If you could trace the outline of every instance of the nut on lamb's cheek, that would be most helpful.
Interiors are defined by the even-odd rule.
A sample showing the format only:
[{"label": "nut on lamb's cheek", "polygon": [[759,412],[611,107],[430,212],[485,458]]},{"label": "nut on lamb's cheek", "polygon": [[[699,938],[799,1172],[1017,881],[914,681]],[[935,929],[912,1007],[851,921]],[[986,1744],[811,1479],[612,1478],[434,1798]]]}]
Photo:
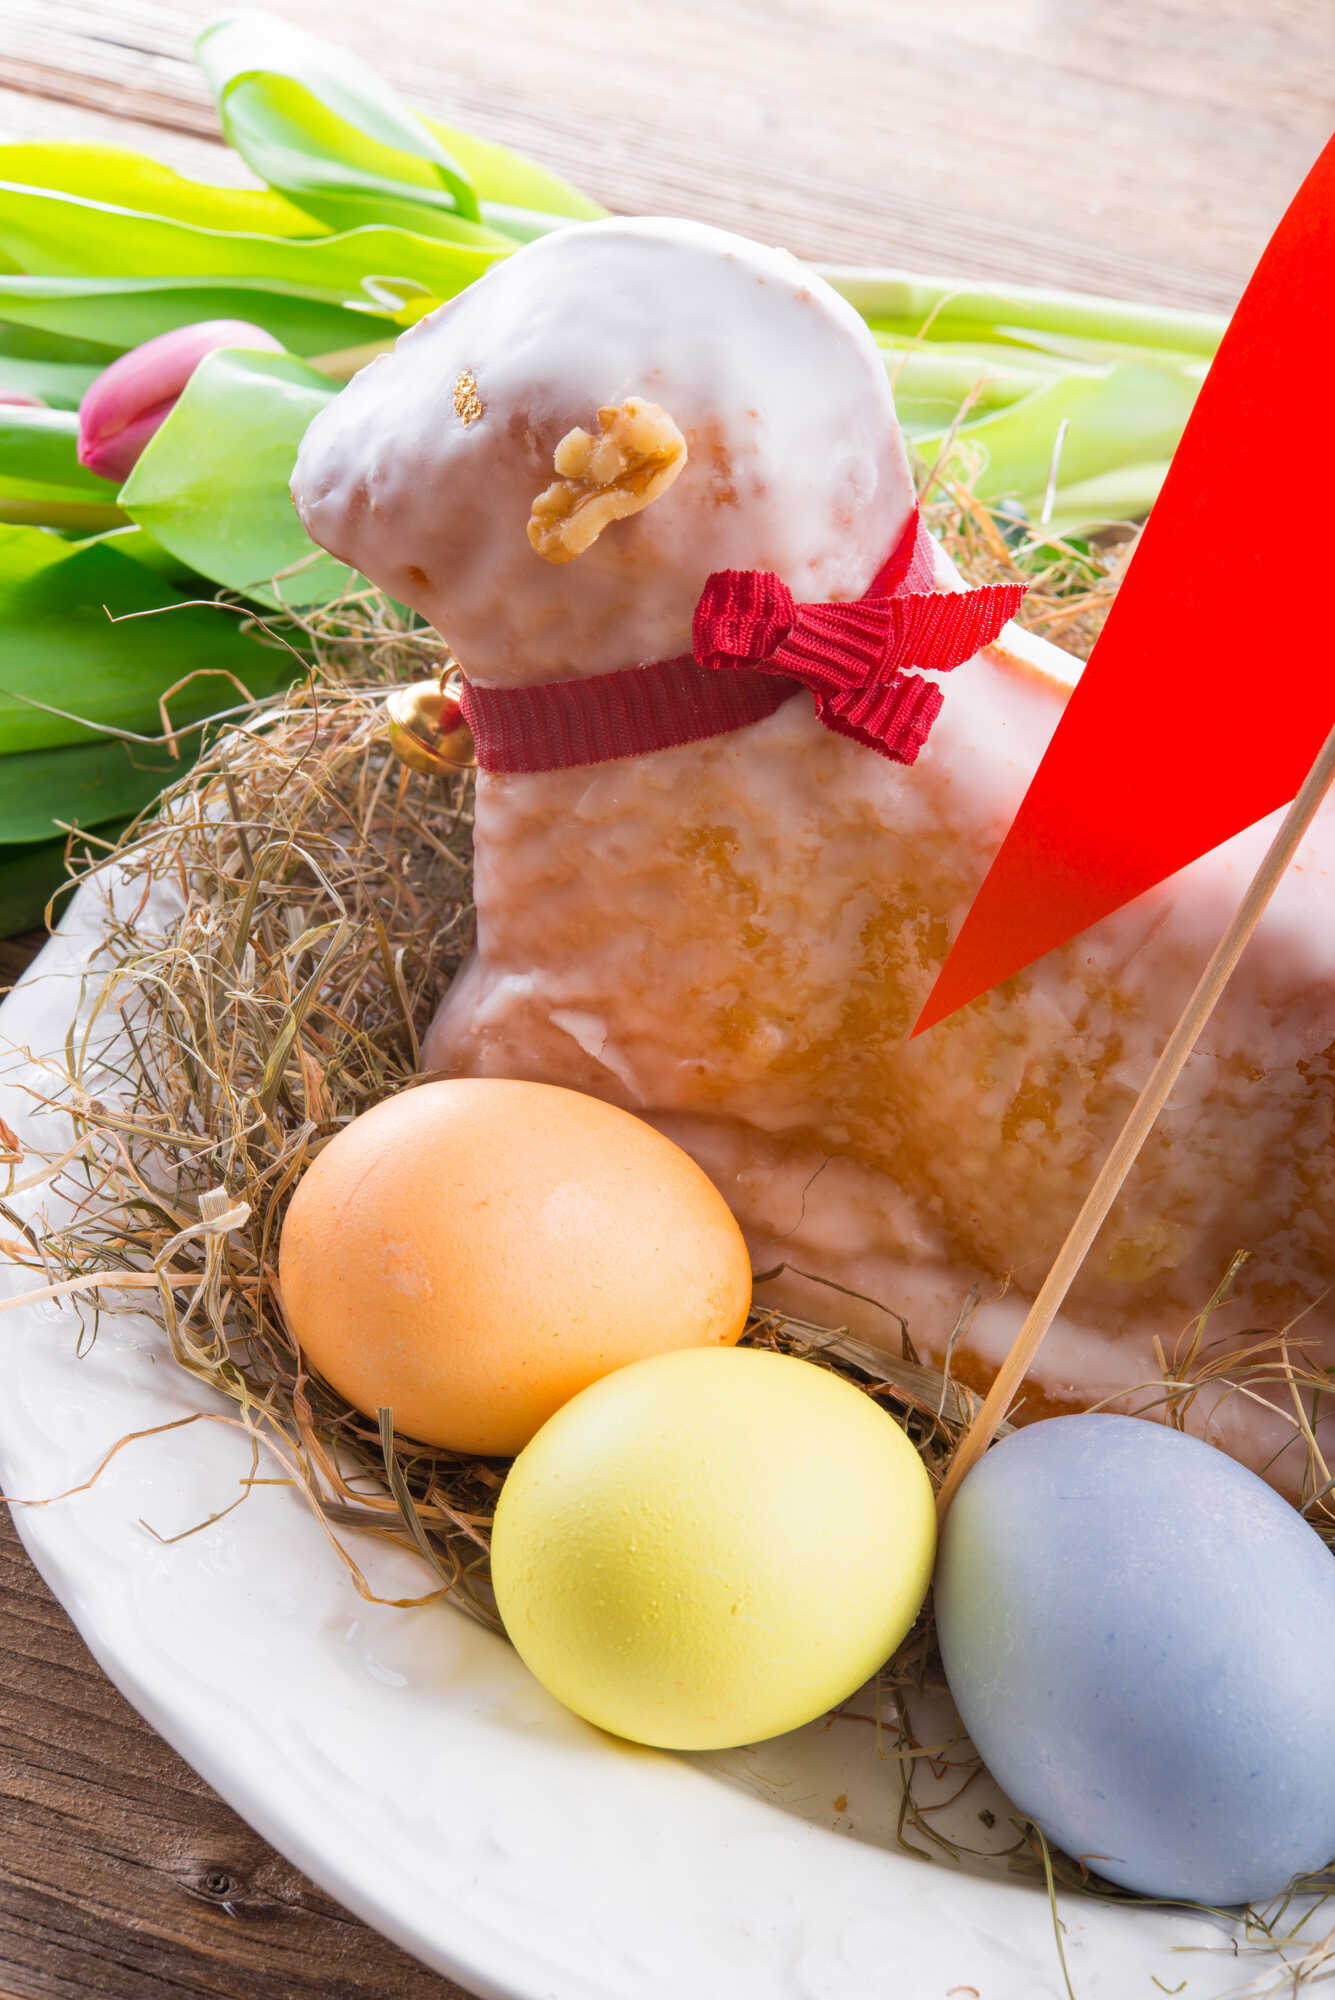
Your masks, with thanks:
[{"label": "nut on lamb's cheek", "polygon": [[[748,731],[617,765],[480,781],[478,803],[479,954],[448,997],[427,1046],[432,1067],[560,1080],[645,1112],[710,1170],[746,1228],[760,1269],[788,1260],[908,1312],[920,1350],[947,1336],[971,1283],[994,1301],[1009,1276],[1015,1295],[983,1310],[964,1343],[961,1372],[976,1379],[996,1363],[1240,891],[1263,827],[915,1043],[905,1037],[1060,712],[1061,692],[982,656],[960,669],[927,750],[907,773],[820,728],[803,696]],[[1256,1251],[1251,1305],[1289,1314],[1330,1283],[1335,1232],[1331,1043],[1335,1041],[1335,940],[1320,915],[1335,847],[1335,814],[1327,812],[1284,889],[1097,1247],[1066,1323],[1040,1356],[1035,1397],[1068,1408],[1158,1378],[1153,1336],[1173,1342],[1241,1247]],[[865,1334],[897,1341],[897,1324],[840,1299]],[[829,1295],[787,1280],[789,1299],[828,1320]],[[1254,1459],[1274,1447],[1257,1422],[1247,1449]]]},{"label": "nut on lamb's cheek", "polygon": [[[913,504],[913,489],[883,363],[857,314],[786,255],[693,223],[612,222],[582,225],[531,244],[401,338],[394,352],[366,368],[309,428],[292,490],[312,535],[432,621],[476,682],[577,677],[690,651],[691,617],[704,579],[717,568],[774,568],[802,598],[857,597],[890,550]],[[575,562],[555,566],[534,553],[526,529],[535,497],[551,480],[555,448],[574,426],[594,427],[597,409],[634,397],[661,406],[687,437],[687,461],[678,479],[641,514],[613,522]]]}]

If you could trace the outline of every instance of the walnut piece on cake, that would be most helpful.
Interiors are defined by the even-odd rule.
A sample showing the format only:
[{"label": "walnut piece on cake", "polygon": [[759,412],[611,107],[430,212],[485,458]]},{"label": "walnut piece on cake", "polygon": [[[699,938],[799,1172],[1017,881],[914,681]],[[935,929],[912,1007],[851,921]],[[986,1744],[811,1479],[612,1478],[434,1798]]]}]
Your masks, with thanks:
[{"label": "walnut piece on cake", "polygon": [[[406,332],[322,409],[304,437],[292,481],[297,509],[310,535],[434,625],[470,682],[510,687],[590,675],[690,653],[696,602],[710,573],[727,569],[771,568],[805,601],[859,597],[894,546],[914,505],[913,485],[882,354],[855,310],[789,255],[696,222],[638,217],[579,223],[536,239]],[[605,528],[573,561],[575,543],[559,530],[550,539],[561,560],[543,560],[528,534],[534,503],[573,463],[576,483],[594,491],[617,480],[649,505],[616,520],[621,499],[593,510],[587,526]],[[599,480],[579,478],[580,459],[610,442],[597,412],[622,406]],[[585,494],[567,492],[549,502],[558,516]]]},{"label": "walnut piece on cake", "polygon": [[641,512],[673,484],[686,463],[687,449],[683,434],[662,406],[631,397],[618,406],[604,406],[597,411],[601,436],[577,426],[558,442],[553,461],[558,478],[534,499],[527,531],[532,548],[548,563],[564,564],[586,551],[611,522]]}]

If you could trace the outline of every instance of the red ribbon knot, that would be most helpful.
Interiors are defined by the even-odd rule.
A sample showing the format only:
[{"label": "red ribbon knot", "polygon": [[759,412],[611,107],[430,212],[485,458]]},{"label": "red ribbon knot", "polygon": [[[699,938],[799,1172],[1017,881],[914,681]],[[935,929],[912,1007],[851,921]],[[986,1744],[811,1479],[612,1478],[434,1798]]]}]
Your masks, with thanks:
[{"label": "red ribbon knot", "polygon": [[759,672],[794,681],[812,691],[818,719],[827,727],[901,764],[914,763],[945,700],[941,687],[906,668],[948,672],[994,640],[1025,594],[1024,584],[995,585],[959,592],[912,589],[924,571],[913,543],[922,536],[915,519],[908,562],[898,548],[865,597],[854,602],[797,603],[778,575],[755,570],[713,573],[701,594],[693,625],[694,658],[702,669]]},{"label": "red ribbon knot", "polygon": [[856,602],[799,604],[777,576],[764,571],[725,571],[710,576],[697,607],[693,626],[694,654],[647,662],[575,680],[490,687],[464,682],[460,706],[474,737],[479,768],[497,773],[526,773],[591,765],[679,746],[756,725],[806,688],[813,693],[822,724],[901,764],[914,763],[943,704],[940,687],[906,670],[909,666],[947,672],[993,640],[1020,602],[1025,586],[1008,584],[958,592],[933,590],[934,546],[915,509],[864,597]]}]

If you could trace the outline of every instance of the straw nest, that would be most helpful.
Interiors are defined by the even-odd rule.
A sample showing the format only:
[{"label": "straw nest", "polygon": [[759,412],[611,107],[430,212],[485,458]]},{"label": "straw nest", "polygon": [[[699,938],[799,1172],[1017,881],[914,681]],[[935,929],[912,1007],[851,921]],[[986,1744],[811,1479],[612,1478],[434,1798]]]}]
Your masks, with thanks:
[{"label": "straw nest", "polygon": [[[306,1368],[283,1323],[274,1286],[280,1226],[288,1197],[308,1160],[348,1120],[416,1077],[422,1028],[471,944],[471,776],[417,777],[390,752],[383,710],[385,687],[440,670],[439,640],[368,590],[275,642],[296,644],[308,669],[286,698],[234,719],[157,811],[127,833],[91,1021],[53,1098],[73,1116],[75,1150],[49,1171],[75,1212],[62,1232],[38,1244],[12,1209],[0,1208],[46,1293],[73,1293],[94,1336],[100,1312],[154,1306],[180,1365],[220,1393],[252,1443],[252,1470],[232,1504],[243,1504],[252,1478],[273,1476],[272,1457],[315,1512],[359,1592],[374,1595],[358,1552],[367,1533],[420,1551],[442,1596],[495,1627],[488,1581],[488,1529],[505,1466],[423,1447],[353,1410]],[[1089,653],[1131,545],[1123,534],[1097,548],[1042,541],[953,488],[932,495],[927,517],[971,580],[1026,579],[1025,623],[1075,651]],[[910,1346],[896,1359],[844,1338],[834,1289],[828,1329],[758,1312],[745,1337],[838,1370],[895,1413],[938,1482],[977,1404],[968,1389],[918,1364]],[[944,1686],[928,1613],[884,1672],[877,1691],[877,1747],[902,1787],[901,1838],[917,1851],[960,1858],[923,1799],[966,1787],[979,1767],[964,1739],[924,1741],[915,1716]],[[1221,1333],[1225,1283],[1145,1395],[1178,1425],[1202,1387],[1229,1383],[1292,1414],[1329,1386],[1282,1332]],[[1034,1827],[1016,1822],[1013,1845],[992,1860],[1120,1900],[1133,1900],[1047,1848]],[[1328,1470],[1313,1459],[1309,1516],[1335,1535]],[[1282,1910],[1256,1921],[1258,1943],[1284,1923]],[[118,1039],[112,1068],[97,1054],[112,1023]]]}]

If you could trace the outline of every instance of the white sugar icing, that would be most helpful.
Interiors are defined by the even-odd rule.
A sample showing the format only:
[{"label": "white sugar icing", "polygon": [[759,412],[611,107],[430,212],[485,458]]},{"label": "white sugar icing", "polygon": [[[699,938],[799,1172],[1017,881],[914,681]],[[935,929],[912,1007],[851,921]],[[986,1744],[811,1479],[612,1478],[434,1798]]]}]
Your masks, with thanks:
[{"label": "white sugar icing", "polygon": [[[1060,712],[1063,689],[996,652],[961,668],[920,763],[906,773],[823,729],[800,697],[746,732],[610,766],[479,780],[477,834],[478,951],[433,1025],[425,1061],[455,1072],[537,1077],[596,1092],[648,1116],[702,1161],[744,1223],[760,1270],[786,1262],[904,1313],[919,1352],[940,1359],[971,1286],[987,1301],[955,1357],[965,1378],[981,1383],[1003,1351],[1274,826],[1256,828],[915,1042],[905,1037]],[[1170,1350],[1240,1248],[1254,1252],[1226,1327],[1279,1321],[1317,1300],[1331,1281],[1335,1188],[1331,1146],[1335,939],[1329,920],[1335,813],[1326,810],[1278,894],[1032,1373],[1031,1411],[1078,1406],[1159,1378],[1155,1336]],[[892,1315],[789,1275],[760,1294],[897,1345]],[[1239,1400],[1216,1415],[1212,1435],[1260,1463],[1290,1434]],[[1301,1330],[1335,1360],[1331,1315],[1320,1307]]]},{"label": "white sugar icing", "polygon": [[[647,1115],[702,1160],[744,1223],[760,1268],[794,1267],[761,1292],[897,1346],[901,1312],[921,1355],[942,1358],[971,1286],[984,1304],[954,1349],[958,1371],[980,1383],[996,1364],[1272,830],[1256,827],[914,1042],[906,1036],[1053,730],[1079,663],[1009,630],[950,677],[944,710],[916,766],[904,770],[820,727],[804,694],[752,728],[650,756],[526,776],[481,775],[477,795],[477,950],[433,1024],[425,1060],[446,1071],[539,1078],[594,1092]],[[620,222],[580,226],[522,250],[360,377],[311,428],[293,488],[312,533],[435,621],[474,677],[509,682],[594,673],[687,650],[691,608],[710,569],[777,568],[800,596],[857,595],[895,538],[912,502],[904,456],[876,344],[844,302],[786,257],[694,225]],[[1029,1412],[1079,1406],[1157,1379],[1156,1336],[1170,1349],[1239,1248],[1253,1252],[1230,1324],[1277,1323],[1321,1297],[1335,1269],[1335,928],[1330,921],[1335,809],[1324,811],[1280,889],[1031,1375]],[[560,435],[630,393],[659,401],[686,433],[691,459],[671,491],[560,570],[533,555],[524,526]],[[1192,1419],[1259,1464],[1289,1435],[1254,1404],[1200,1400]],[[474,371],[484,417],[454,424],[451,387],[462,368]],[[1335,1362],[1335,1320],[1319,1306],[1302,1333]],[[1154,811],[1127,769],[1126,811]],[[880,1306],[823,1289],[794,1269],[850,1288]]]},{"label": "white sugar icing", "polygon": [[[914,503],[911,479],[880,354],[856,312],[790,255],[694,222],[612,220],[565,229],[527,246],[402,337],[393,352],[366,367],[311,425],[298,457],[292,492],[310,534],[437,625],[471,679],[499,683],[581,676],[690,652],[691,615],[708,573],[727,566],[772,568],[803,598],[858,597],[896,541]],[[575,562],[556,568],[535,556],[526,531],[533,499],[551,481],[555,445],[575,426],[597,431],[597,411],[633,396],[661,405],[687,435],[687,466],[671,488],[641,514],[613,525]],[[454,408],[454,384],[471,371],[483,414],[469,421]]]}]

